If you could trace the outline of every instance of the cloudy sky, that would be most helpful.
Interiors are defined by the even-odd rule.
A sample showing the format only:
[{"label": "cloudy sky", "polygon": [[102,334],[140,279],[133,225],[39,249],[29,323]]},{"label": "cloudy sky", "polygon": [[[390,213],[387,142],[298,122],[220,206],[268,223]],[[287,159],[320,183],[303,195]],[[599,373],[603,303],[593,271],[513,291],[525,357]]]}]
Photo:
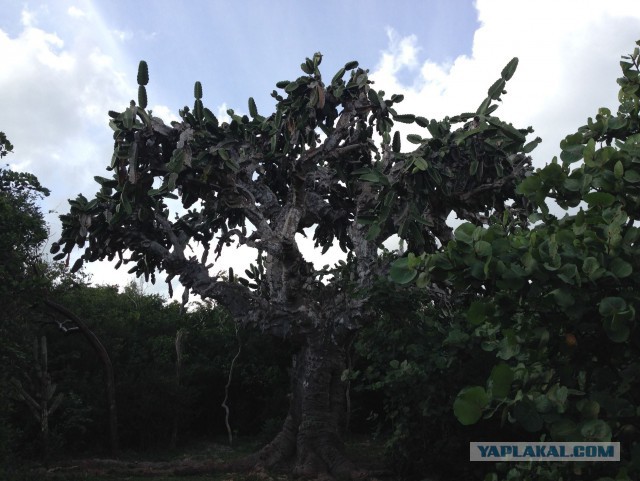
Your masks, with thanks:
[{"label": "cloudy sky", "polygon": [[[138,61],[144,58],[150,65],[149,107],[166,120],[175,118],[179,108],[193,103],[193,82],[199,79],[204,87],[204,104],[217,114],[229,108],[245,113],[249,95],[254,97],[262,114],[272,111],[271,93],[277,81],[300,76],[299,63],[318,50],[324,55],[322,69],[329,78],[346,62],[355,59],[371,71],[378,89],[406,95],[401,109],[433,119],[476,109],[504,65],[515,55],[521,60],[498,115],[520,128],[532,125],[544,142],[533,154],[535,165],[542,166],[558,153],[558,141],[581,126],[603,106],[615,109],[620,56],[630,52],[640,37],[640,10],[636,0],[397,0],[326,0],[318,3],[304,0],[245,1],[197,0],[186,2],[159,0],[151,2],[71,0],[43,1],[0,0],[2,15],[0,22],[0,128],[14,144],[14,154],[5,158],[13,169],[33,172],[53,194],[43,202],[43,210],[58,212],[47,216],[53,234],[60,232],[56,214],[65,213],[67,199],[81,193],[91,197],[97,189],[92,176],[103,175],[112,155],[112,140],[106,111],[124,109],[137,94],[136,74]],[[95,283],[126,282],[126,277],[105,264],[91,267]],[[245,254],[240,252],[215,267],[222,270]]]}]

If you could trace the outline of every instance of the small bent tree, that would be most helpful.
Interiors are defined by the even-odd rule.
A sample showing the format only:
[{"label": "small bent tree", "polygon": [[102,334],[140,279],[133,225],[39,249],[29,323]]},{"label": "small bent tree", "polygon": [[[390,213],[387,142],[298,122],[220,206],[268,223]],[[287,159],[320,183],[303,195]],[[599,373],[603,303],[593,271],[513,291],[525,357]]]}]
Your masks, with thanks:
[{"label": "small bent tree", "polygon": [[46,336],[42,336],[40,340],[37,337],[34,342],[34,358],[37,377],[37,381],[33,382],[27,377],[33,389],[31,394],[18,379],[12,378],[15,393],[17,398],[23,401],[29,408],[35,418],[40,424],[43,460],[47,464],[49,457],[49,435],[50,431],[49,426],[49,417],[59,408],[64,396],[62,393],[56,394],[57,385],[52,382],[51,375],[48,368],[48,359],[47,340]]},{"label": "small bent tree", "polygon": [[[177,278],[185,288],[184,301],[190,293],[214,300],[229,310],[237,322],[292,341],[299,347],[293,370],[291,405],[282,429],[276,438],[248,461],[256,469],[289,465],[296,475],[353,477],[359,472],[342,451],[340,431],[344,416],[345,385],[341,378],[345,365],[345,350],[355,333],[371,319],[367,290],[380,276],[400,279],[411,270],[390,267],[380,253],[382,242],[397,234],[412,252],[433,252],[453,237],[446,220],[452,214],[480,226],[493,213],[524,220],[526,208],[514,188],[531,168],[529,154],[540,139],[525,144],[530,129],[517,129],[492,115],[517,65],[517,58],[509,62],[477,111],[437,121],[395,111],[403,97],[374,90],[368,72],[350,61],[326,84],[319,71],[322,56],[318,53],[301,64],[304,75],[293,81],[277,82],[275,114],[259,115],[253,98],[248,101],[249,116],[228,111],[231,121],[221,123],[202,103],[202,85],[196,81],[194,107],[180,110],[181,121],[166,125],[146,109],[147,64],[140,62],[138,101],[122,112],[109,112],[115,140],[111,178],[95,177],[101,188],[92,201],[81,195],[71,202],[70,213],[62,216],[63,234],[52,250],[61,259],[77,246],[85,250],[73,267],[78,270],[83,262],[118,258],[118,265],[132,262],[131,272],[155,282],[155,271],[165,272],[171,293],[171,280]],[[213,275],[207,260],[212,247],[217,260],[225,248],[236,244],[255,248],[258,264],[245,271],[248,278]],[[316,247],[324,253],[336,242],[347,255],[347,262],[334,269],[317,269],[299,252],[298,239],[312,230]],[[403,152],[395,123],[416,123],[429,133],[407,136],[415,149]],[[191,251],[198,243],[204,251],[198,259]]]}]

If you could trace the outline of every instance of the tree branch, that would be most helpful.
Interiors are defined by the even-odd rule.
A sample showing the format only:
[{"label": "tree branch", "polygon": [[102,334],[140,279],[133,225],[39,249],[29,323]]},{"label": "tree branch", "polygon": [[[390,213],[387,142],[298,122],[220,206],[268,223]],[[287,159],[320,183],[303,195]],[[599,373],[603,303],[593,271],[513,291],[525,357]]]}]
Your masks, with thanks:
[{"label": "tree branch", "polygon": [[227,404],[229,389],[232,380],[233,370],[236,362],[241,353],[242,348],[242,344],[240,336],[239,331],[238,325],[236,325],[236,338],[238,342],[238,350],[232,361],[229,369],[229,373],[227,382],[225,386],[225,395],[223,401],[221,405],[225,411],[225,423],[227,430],[229,442],[229,446],[233,444],[233,436],[229,421],[230,410]]},{"label": "tree branch", "polygon": [[499,178],[492,182],[483,184],[472,190],[461,195],[460,198],[463,202],[467,202],[481,193],[488,191],[498,191],[507,183],[519,181],[522,177],[525,171],[531,164],[531,158],[527,156],[521,156],[518,162],[514,167],[510,174]]}]

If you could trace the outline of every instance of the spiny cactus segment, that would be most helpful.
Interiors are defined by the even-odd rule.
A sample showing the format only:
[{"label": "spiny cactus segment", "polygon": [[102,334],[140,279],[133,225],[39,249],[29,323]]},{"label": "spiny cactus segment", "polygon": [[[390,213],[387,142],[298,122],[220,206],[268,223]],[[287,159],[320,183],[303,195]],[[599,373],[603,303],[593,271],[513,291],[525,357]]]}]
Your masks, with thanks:
[{"label": "spiny cactus segment", "polygon": [[139,64],[137,76],[137,81],[139,85],[138,92],[138,104],[140,108],[146,109],[147,105],[147,99],[146,86],[149,80],[148,66],[146,61],[142,60]]}]

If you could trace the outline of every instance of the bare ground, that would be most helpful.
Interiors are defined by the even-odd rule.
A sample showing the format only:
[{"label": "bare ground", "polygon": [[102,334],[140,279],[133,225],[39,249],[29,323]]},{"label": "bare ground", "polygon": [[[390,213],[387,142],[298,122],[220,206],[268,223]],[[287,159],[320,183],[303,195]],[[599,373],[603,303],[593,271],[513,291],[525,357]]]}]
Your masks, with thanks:
[{"label": "bare ground", "polygon": [[[259,446],[256,442],[248,441],[233,447],[218,443],[205,443],[178,455],[174,453],[141,456],[126,454],[117,459],[95,457],[70,459],[52,463],[48,468],[36,467],[28,471],[33,478],[51,481],[104,481],[153,479],[164,481],[202,480],[215,481],[286,481],[293,479],[285,473],[258,471],[248,473],[236,471],[237,462]],[[361,479],[385,481],[394,479],[391,471],[385,466],[382,446],[378,442],[367,439],[357,439],[347,443],[347,454],[363,472],[368,473]],[[16,479],[32,479],[21,476]],[[324,481],[330,478],[315,478]]]}]

